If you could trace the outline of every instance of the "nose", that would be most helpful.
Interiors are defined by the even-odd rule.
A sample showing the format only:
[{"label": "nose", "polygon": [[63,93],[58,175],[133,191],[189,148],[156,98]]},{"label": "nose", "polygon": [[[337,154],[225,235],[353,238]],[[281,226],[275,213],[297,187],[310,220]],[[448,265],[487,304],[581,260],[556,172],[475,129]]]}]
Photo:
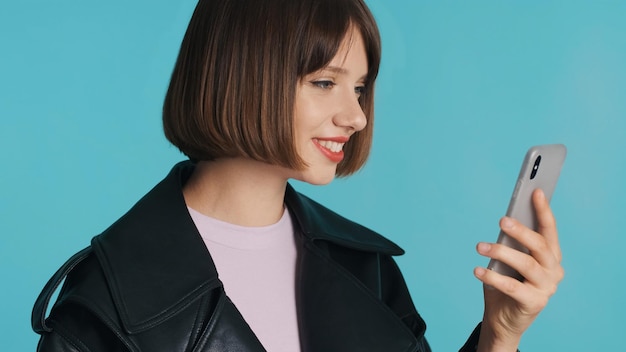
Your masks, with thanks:
[{"label": "nose", "polygon": [[353,92],[350,96],[344,97],[340,106],[340,110],[335,114],[334,121],[337,126],[345,127],[354,133],[364,129],[367,124],[367,119],[363,110],[359,102],[358,97],[357,99]]}]

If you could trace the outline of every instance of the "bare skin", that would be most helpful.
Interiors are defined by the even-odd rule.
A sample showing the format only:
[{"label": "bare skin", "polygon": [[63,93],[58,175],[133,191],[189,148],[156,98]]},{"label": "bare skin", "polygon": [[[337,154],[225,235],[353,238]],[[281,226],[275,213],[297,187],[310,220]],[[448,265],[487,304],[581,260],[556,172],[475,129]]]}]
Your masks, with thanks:
[{"label": "bare skin", "polygon": [[271,225],[280,219],[284,211],[284,197],[287,181],[287,172],[281,173],[280,167],[244,158],[225,158],[213,161],[200,162],[191,177],[183,188],[183,195],[188,206],[204,214],[223,221],[242,226],[254,227]]},{"label": "bare skin", "polygon": [[[328,141],[343,141],[364,128],[367,122],[358,102],[359,93],[365,85],[364,78],[367,74],[367,60],[360,33],[352,30],[327,68],[304,76],[296,88],[295,129],[297,150],[307,165],[303,170],[293,170],[244,158],[229,158],[200,162],[191,178],[184,187],[183,192],[187,205],[204,214],[223,221],[242,226],[266,226],[277,222],[285,211],[283,202],[288,179],[296,179],[313,184],[329,183],[334,177],[338,161],[328,157]],[[547,303],[563,276],[563,269],[560,264],[561,254],[555,221],[543,192],[534,192],[533,199],[540,225],[537,233],[511,219],[503,218],[499,224],[504,231],[531,250],[528,255],[497,244],[479,243],[476,249],[481,255],[500,260],[514,268],[527,279],[523,282],[478,267],[474,271],[475,276],[491,289],[485,289],[485,309],[478,351],[515,351],[523,334]]]},{"label": "bare skin", "polygon": [[533,194],[533,201],[538,219],[539,227],[538,231],[534,232],[513,219],[505,217],[501,219],[500,226],[503,231],[517,240],[531,251],[528,255],[502,245],[491,243],[479,243],[476,248],[479,254],[502,261],[515,269],[525,277],[524,283],[483,268],[475,268],[474,273],[478,279],[484,283],[485,308],[478,351],[516,351],[522,335],[547,304],[550,297],[556,292],[557,286],[564,276],[564,271],[560,263],[562,258],[555,218],[542,191],[537,189]]}]

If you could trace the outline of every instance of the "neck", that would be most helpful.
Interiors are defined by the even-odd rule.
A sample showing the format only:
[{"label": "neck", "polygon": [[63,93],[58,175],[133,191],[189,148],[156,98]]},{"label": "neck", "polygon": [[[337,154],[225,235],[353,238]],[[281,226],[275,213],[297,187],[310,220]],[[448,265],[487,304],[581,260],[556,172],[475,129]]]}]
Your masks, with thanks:
[{"label": "neck", "polygon": [[282,216],[284,212],[284,201],[287,179],[280,171],[280,167],[248,159],[238,158],[229,158],[206,162],[199,162],[193,174],[183,188],[183,195],[188,206],[206,215],[219,220],[242,226],[266,226],[276,223]]}]

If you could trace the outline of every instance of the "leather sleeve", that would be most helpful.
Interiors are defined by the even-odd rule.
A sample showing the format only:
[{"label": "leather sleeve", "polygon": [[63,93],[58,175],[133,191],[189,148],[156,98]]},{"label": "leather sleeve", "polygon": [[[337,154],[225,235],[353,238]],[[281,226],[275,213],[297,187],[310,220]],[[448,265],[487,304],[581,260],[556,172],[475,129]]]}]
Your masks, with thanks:
[{"label": "leather sleeve", "polygon": [[[473,331],[472,333],[466,342],[461,348],[458,352],[475,352],[477,349],[477,347],[480,335],[481,325],[483,323],[479,323]],[[520,352],[518,348],[517,352]]]},{"label": "leather sleeve", "polygon": [[46,322],[51,327],[51,331],[47,332],[41,332],[41,337],[38,346],[37,352],[79,352],[125,352],[129,351],[113,332],[92,314],[80,306],[71,304],[65,304],[54,308]]},{"label": "leather sleeve", "polygon": [[473,331],[472,333],[466,342],[461,348],[458,352],[474,352],[476,351],[480,335],[481,323],[479,323]]},{"label": "leather sleeve", "polygon": [[56,352],[60,351],[69,352],[79,352],[88,351],[88,350],[74,344],[69,340],[55,332],[50,332],[42,335],[39,341],[37,348],[37,352]]},{"label": "leather sleeve", "polygon": [[404,323],[413,333],[417,338],[420,344],[419,351],[430,352],[431,349],[425,337],[426,324],[416,309],[413,302],[403,276],[396,262],[392,257],[384,255],[379,255],[380,264],[381,290],[381,299],[401,318]]}]

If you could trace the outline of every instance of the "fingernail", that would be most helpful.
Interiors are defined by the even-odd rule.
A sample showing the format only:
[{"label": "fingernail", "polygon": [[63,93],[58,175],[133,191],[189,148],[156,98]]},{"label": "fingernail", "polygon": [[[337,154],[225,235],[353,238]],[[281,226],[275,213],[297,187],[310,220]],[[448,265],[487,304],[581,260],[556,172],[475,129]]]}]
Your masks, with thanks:
[{"label": "fingernail", "polygon": [[505,229],[510,229],[512,228],[514,224],[511,218],[507,217],[504,217],[502,221],[502,228]]},{"label": "fingernail", "polygon": [[476,267],[474,271],[475,276],[480,277],[485,276],[483,275],[487,272],[486,271],[484,268],[480,267]]},{"label": "fingernail", "polygon": [[545,195],[543,191],[544,190],[539,189],[537,190],[538,196],[540,199],[541,200],[545,199]]},{"label": "fingernail", "polygon": [[482,242],[477,245],[477,250],[478,248],[479,253],[487,253],[491,249],[491,245],[487,243]]}]

